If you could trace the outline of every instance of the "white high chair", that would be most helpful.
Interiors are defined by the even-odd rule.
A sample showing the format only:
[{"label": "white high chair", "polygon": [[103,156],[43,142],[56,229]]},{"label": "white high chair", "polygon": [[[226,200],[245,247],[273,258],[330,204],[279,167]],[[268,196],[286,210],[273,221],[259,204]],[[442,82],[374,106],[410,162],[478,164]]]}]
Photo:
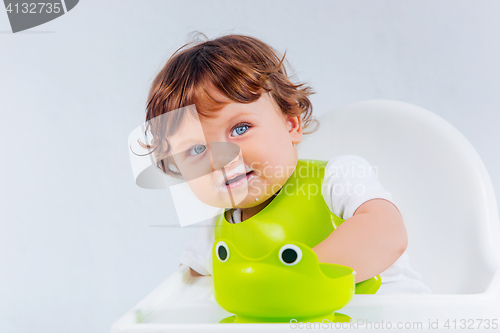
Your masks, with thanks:
[{"label": "white high chair", "polygon": [[[500,229],[495,195],[487,172],[478,154],[462,134],[440,117],[422,108],[396,101],[375,100],[355,103],[341,107],[319,117],[320,127],[315,133],[305,136],[299,146],[299,158],[327,160],[340,155],[360,155],[378,170],[378,175],[384,187],[391,192],[403,216],[409,237],[408,252],[412,267],[421,274],[423,280],[433,291],[433,295],[355,295],[350,303],[339,311],[350,316],[354,322],[391,323],[393,329],[400,323],[421,323],[419,331],[436,332],[436,321],[439,328],[448,331],[461,328],[463,320],[468,327],[473,322],[473,327],[490,331],[480,319],[487,319],[500,325]],[[220,320],[230,315],[217,304],[213,297],[212,277],[191,277],[187,266],[182,265],[155,290],[113,325],[111,332],[223,332],[284,331],[294,329],[288,324],[218,324]],[[380,327],[364,325],[355,327],[360,331],[380,331]],[[429,320],[435,325],[430,329]]]}]

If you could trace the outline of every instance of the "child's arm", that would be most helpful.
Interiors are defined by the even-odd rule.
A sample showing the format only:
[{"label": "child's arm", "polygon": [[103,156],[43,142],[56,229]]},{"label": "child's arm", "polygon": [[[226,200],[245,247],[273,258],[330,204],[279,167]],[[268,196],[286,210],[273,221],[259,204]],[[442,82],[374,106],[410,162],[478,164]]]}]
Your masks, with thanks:
[{"label": "child's arm", "polygon": [[402,217],[398,209],[389,201],[382,199],[372,199],[359,206],[352,217],[346,220],[324,240],[313,248],[320,262],[339,264],[351,267],[356,271],[355,283],[363,281],[379,274],[392,265],[406,250],[408,239]]}]

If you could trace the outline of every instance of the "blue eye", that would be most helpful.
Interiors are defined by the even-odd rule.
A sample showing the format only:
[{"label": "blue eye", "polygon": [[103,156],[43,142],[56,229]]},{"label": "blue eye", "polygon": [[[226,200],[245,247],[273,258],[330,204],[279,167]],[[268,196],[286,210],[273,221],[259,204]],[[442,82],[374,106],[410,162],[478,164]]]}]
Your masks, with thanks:
[{"label": "blue eye", "polygon": [[243,124],[234,128],[231,133],[232,136],[238,136],[243,134],[248,130],[250,126],[245,124]]},{"label": "blue eye", "polygon": [[197,145],[193,147],[188,151],[188,155],[197,155],[201,154],[206,150],[206,146],[204,145]]}]

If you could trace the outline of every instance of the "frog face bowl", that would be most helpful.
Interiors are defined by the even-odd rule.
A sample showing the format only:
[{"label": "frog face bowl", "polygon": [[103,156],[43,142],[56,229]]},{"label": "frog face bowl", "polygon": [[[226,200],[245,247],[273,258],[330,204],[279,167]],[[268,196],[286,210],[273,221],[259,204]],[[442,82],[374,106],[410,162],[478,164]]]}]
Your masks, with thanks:
[{"label": "frog face bowl", "polygon": [[252,258],[241,253],[232,242],[226,239],[217,239],[212,250],[213,266],[214,296],[219,305],[227,311],[242,317],[287,321],[291,318],[301,319],[330,314],[346,305],[352,299],[355,289],[355,273],[352,268],[346,266],[323,263],[319,263],[316,254],[306,245],[299,242],[279,244],[261,258]]}]

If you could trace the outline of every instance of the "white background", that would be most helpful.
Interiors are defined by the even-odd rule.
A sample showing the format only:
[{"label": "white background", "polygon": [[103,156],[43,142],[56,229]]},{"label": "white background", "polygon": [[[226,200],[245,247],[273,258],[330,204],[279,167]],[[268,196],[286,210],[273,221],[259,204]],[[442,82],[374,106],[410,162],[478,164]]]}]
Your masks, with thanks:
[{"label": "white background", "polygon": [[146,96],[153,77],[172,53],[188,40],[188,33],[197,30],[211,38],[228,33],[244,33],[260,38],[282,52],[287,51],[287,57],[299,79],[308,82],[317,92],[312,101],[317,115],[348,103],[370,99],[394,99],[418,105],[437,113],[461,131],[477,150],[490,174],[496,192],[500,197],[500,114],[500,1],[494,1],[297,1],[95,1],[86,0],[62,17],[24,32],[12,35],[5,10],[0,12],[0,332],[107,332],[116,320],[163,281],[178,265],[178,256],[195,228],[149,227],[160,224],[177,225],[168,190],[144,190],[134,185],[127,148],[127,135],[143,121]]}]

